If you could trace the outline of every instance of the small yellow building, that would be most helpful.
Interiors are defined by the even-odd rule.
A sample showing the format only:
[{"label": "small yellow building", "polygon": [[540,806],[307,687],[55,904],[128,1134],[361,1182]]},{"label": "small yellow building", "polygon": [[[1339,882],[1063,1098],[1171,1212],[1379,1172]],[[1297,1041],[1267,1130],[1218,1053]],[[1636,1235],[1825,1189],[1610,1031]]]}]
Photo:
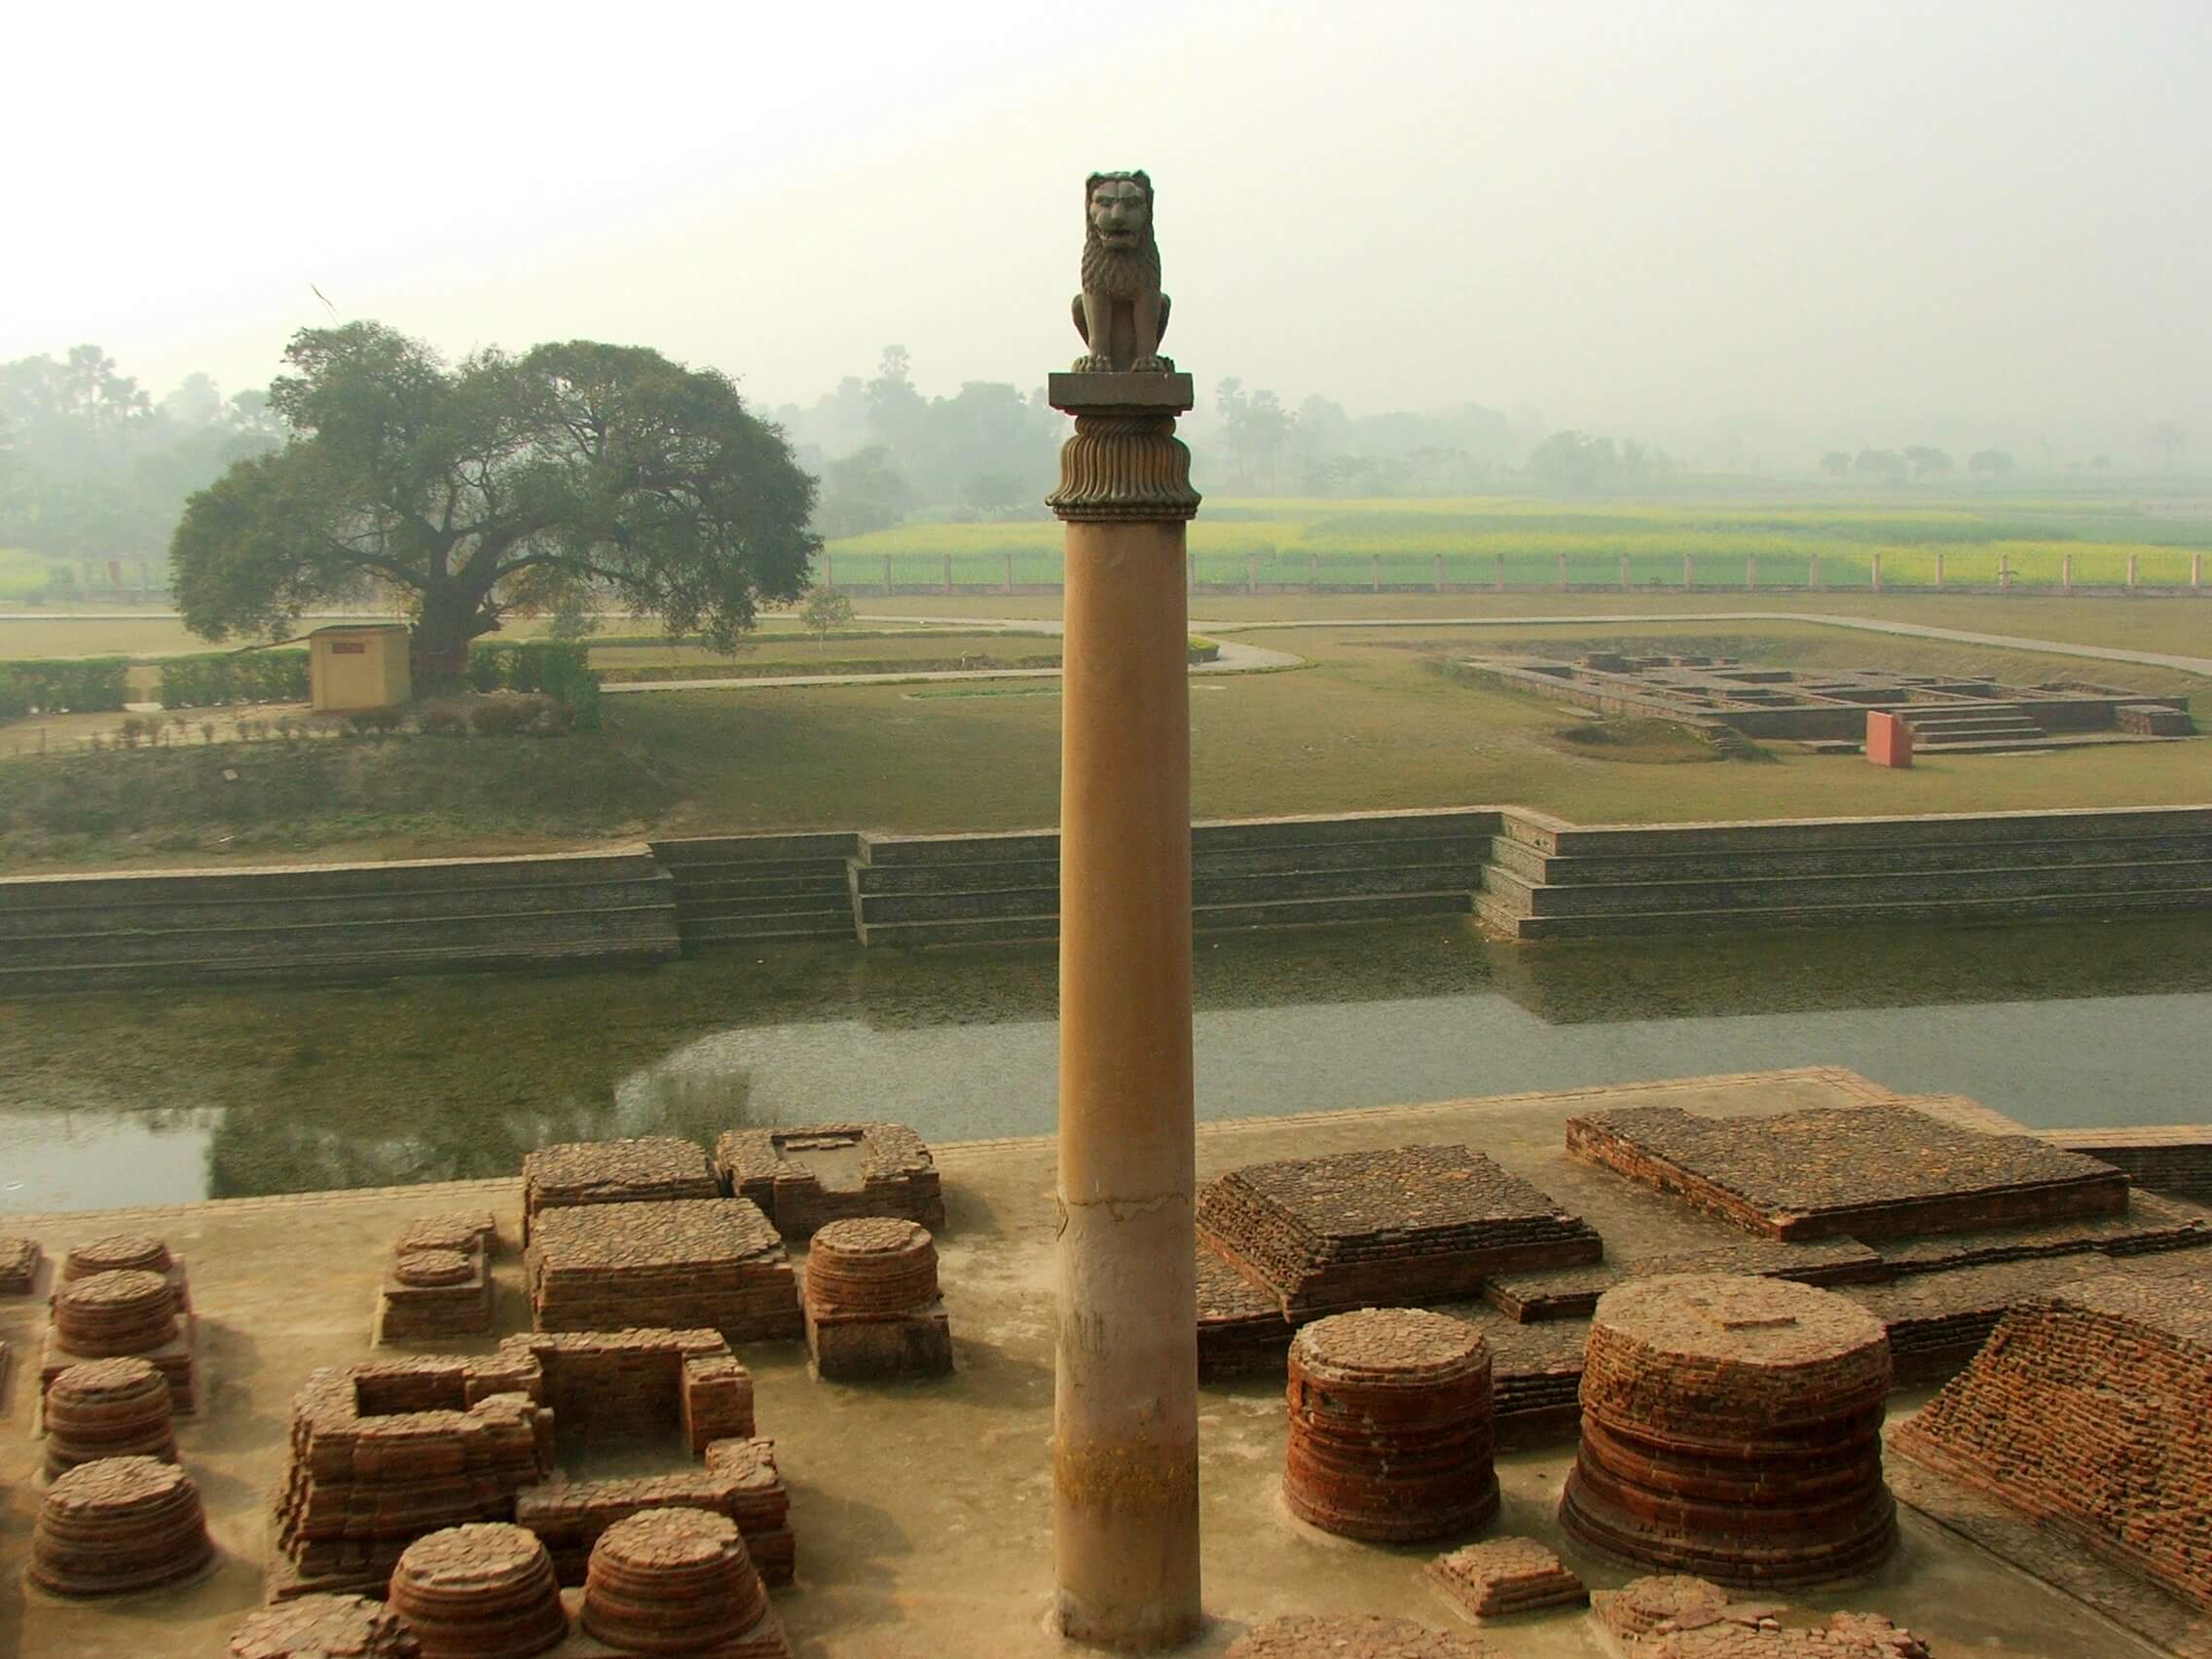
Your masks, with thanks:
[{"label": "small yellow building", "polygon": [[405,704],[411,698],[410,630],[402,623],[325,626],[309,634],[311,706],[315,713],[348,713]]}]

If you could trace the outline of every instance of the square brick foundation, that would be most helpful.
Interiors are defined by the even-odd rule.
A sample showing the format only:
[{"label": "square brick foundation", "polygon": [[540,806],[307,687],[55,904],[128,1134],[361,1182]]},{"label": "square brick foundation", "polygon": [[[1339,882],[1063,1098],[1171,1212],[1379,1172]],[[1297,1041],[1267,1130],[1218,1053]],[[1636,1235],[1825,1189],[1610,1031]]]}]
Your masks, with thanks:
[{"label": "square brick foundation", "polygon": [[716,1198],[595,1204],[540,1212],[527,1260],[534,1322],[539,1330],[581,1332],[616,1330],[639,1325],[678,1329],[712,1328],[731,1342],[800,1336],[803,1328],[795,1277],[780,1236],[757,1207],[748,1200]]},{"label": "square brick foundation", "polygon": [[730,1130],[718,1137],[714,1161],[725,1193],[755,1201],[787,1238],[805,1238],[830,1221],[869,1216],[901,1217],[940,1232],[946,1221],[939,1175],[927,1146],[910,1126],[888,1123],[832,1123],[766,1129]]},{"label": "square brick foundation", "polygon": [[949,1375],[955,1367],[947,1314],[940,1300],[921,1309],[894,1314],[851,1314],[804,1309],[805,1333],[813,1374],[825,1381],[855,1382]]}]

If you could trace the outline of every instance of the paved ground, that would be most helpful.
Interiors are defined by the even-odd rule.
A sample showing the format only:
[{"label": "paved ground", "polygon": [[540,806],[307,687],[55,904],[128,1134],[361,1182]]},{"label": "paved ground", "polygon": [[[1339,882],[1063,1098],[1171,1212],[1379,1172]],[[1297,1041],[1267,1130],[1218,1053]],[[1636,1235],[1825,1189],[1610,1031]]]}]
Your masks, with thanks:
[{"label": "paved ground", "polygon": [[[798,1539],[799,1582],[775,1597],[801,1659],[996,1658],[1072,1652],[1042,1630],[1051,1588],[1048,1465],[1051,1382],[1052,1148],[1046,1139],[939,1148],[949,1211],[941,1267],[961,1369],[940,1383],[861,1387],[811,1382],[795,1343],[749,1345],[762,1432],[777,1440]],[[56,1255],[70,1242],[128,1225],[158,1233],[189,1258],[195,1301],[203,1318],[204,1413],[182,1429],[183,1457],[208,1496],[224,1563],[212,1578],[181,1591],[111,1604],[66,1605],[23,1590],[20,1575],[37,1500],[34,1380],[18,1368],[0,1443],[0,1651],[53,1659],[204,1659],[258,1597],[264,1494],[282,1465],[288,1398],[312,1368],[363,1358],[379,1265],[407,1218],[462,1203],[496,1206],[508,1245],[499,1267],[501,1330],[523,1329],[514,1181],[205,1204],[164,1211],[11,1220]],[[1618,1243],[1739,1236],[1564,1158],[1560,1124],[1571,1111],[1654,1102],[1737,1114],[1860,1099],[1870,1087],[1845,1073],[1811,1071],[1200,1126],[1200,1174],[1249,1161],[1427,1139],[1470,1139],[1589,1218]],[[1286,1435],[1279,1382],[1209,1387],[1201,1397],[1206,1604],[1216,1623],[1191,1653],[1217,1656],[1247,1624],[1292,1611],[1394,1611],[1449,1628],[1455,1619],[1423,1584],[1419,1570],[1437,1548],[1374,1548],[1324,1536],[1288,1520],[1276,1499]],[[1899,1553],[1874,1575],[1808,1598],[1814,1606],[1878,1608],[1929,1637],[1938,1652],[1993,1659],[2115,1659],[2153,1651],[2082,1605],[1909,1513]],[[1495,1530],[1543,1537],[1600,1588],[1633,1576],[1569,1545],[1551,1519],[1567,1456],[1557,1448],[1501,1458],[1504,1509]],[[1583,1617],[1552,1614],[1487,1633],[1503,1652],[1527,1659],[1593,1659],[1602,1651]],[[0,1301],[0,1337],[19,1346],[36,1338],[36,1309]]]}]

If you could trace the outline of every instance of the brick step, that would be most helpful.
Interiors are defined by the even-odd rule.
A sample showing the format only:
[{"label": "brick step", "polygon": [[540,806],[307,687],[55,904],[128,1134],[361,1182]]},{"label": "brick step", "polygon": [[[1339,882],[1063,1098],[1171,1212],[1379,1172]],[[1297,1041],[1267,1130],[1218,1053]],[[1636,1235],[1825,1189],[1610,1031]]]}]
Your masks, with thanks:
[{"label": "brick step", "polygon": [[1989,868],[1950,871],[1555,886],[1537,885],[1496,866],[1485,872],[1483,890],[1512,913],[1530,917],[1824,907],[1830,905],[2012,899],[2183,891],[2212,885],[2212,860],[2177,860],[2041,869]]},{"label": "brick step", "polygon": [[2212,859],[2212,832],[2194,834],[2009,843],[1958,843],[1882,848],[1582,856],[1548,855],[1506,836],[1493,837],[1491,862],[1533,883],[1561,886],[1594,883],[1894,873],[1995,867],[2055,868],[2093,864]]},{"label": "brick step", "polygon": [[1495,903],[1491,894],[1477,895],[1476,911],[1486,922],[1524,940],[1610,938],[1649,934],[1879,927],[1909,923],[2001,926],[2019,921],[2075,919],[2130,914],[2173,914],[2212,908],[2212,885],[2197,888],[2147,893],[2047,895],[2030,899],[1992,899],[1912,903],[1793,906],[1754,909],[1618,913],[1587,916],[1527,916]]},{"label": "brick step", "polygon": [[841,861],[858,852],[862,837],[854,831],[804,831],[670,838],[649,842],[654,857],[671,869],[701,864],[741,863],[756,865],[827,859]]},{"label": "brick step", "polygon": [[677,902],[686,907],[724,900],[781,895],[797,897],[827,895],[844,896],[849,889],[843,862],[797,873],[757,876],[733,876],[700,879],[685,874],[676,877]]},{"label": "brick step", "polygon": [[687,928],[699,922],[785,915],[829,915],[850,921],[853,906],[849,895],[840,888],[826,894],[766,894],[699,901],[683,900],[678,906],[679,919]]},{"label": "brick step", "polygon": [[12,958],[0,970],[0,992],[10,995],[157,984],[279,980],[286,983],[376,980],[424,972],[495,972],[650,964],[674,959],[680,953],[672,934],[668,939],[608,943],[593,940],[516,947],[501,943],[419,946],[255,961],[204,958],[186,954],[147,961],[88,963],[69,967],[23,965]]},{"label": "brick step", "polygon": [[[1332,900],[1457,889],[1470,894],[1481,877],[1481,866],[1472,863],[1447,866],[1293,871],[1282,874],[1193,877],[1193,902],[1199,911],[1214,905],[1268,904],[1310,899]],[[1057,909],[1057,884],[961,892],[866,895],[859,901],[863,917],[869,925],[987,915],[1041,912]]]},{"label": "brick step", "polygon": [[850,908],[841,908],[833,915],[824,912],[804,912],[685,920],[680,928],[686,949],[726,945],[780,939],[855,939],[855,925]]},{"label": "brick step", "polygon": [[8,952],[9,965],[55,969],[184,958],[207,962],[248,962],[434,946],[440,935],[464,942],[471,939],[516,947],[598,940],[613,943],[675,938],[675,909],[667,903],[498,915],[458,912],[416,922],[327,922],[299,925],[246,925],[182,930],[118,930],[49,936],[17,941]]},{"label": "brick step", "polygon": [[295,899],[437,893],[464,900],[501,887],[539,888],[576,883],[656,880],[661,874],[649,855],[635,848],[629,852],[525,856],[505,859],[419,861],[362,865],[306,866],[247,870],[129,873],[65,877],[0,877],[0,913],[27,908],[135,903],[250,904]]},{"label": "brick step", "polygon": [[[1415,866],[1460,866],[1470,868],[1487,856],[1493,837],[1485,835],[1322,843],[1252,848],[1200,846],[1194,849],[1194,877],[1285,874],[1333,869],[1357,870]],[[879,866],[856,859],[850,866],[855,890],[865,895],[948,892],[1057,883],[1059,871],[1055,858]]]},{"label": "brick step", "polygon": [[1708,825],[1618,826],[1586,829],[1517,814],[1505,821],[1502,835],[1546,853],[1574,856],[1797,851],[1810,849],[1916,847],[1972,842],[2009,846],[2019,842],[2212,833],[2212,806],[2085,809],[1877,819],[1824,819]]},{"label": "brick step", "polygon": [[627,879],[436,891],[422,890],[351,895],[307,894],[271,898],[78,904],[0,909],[0,941],[109,933],[194,932],[244,925],[276,926],[421,921],[442,922],[461,911],[477,918],[521,916],[670,903],[676,891],[665,875],[633,873]]},{"label": "brick step", "polygon": [[[1471,895],[1464,887],[1439,891],[1206,905],[1194,908],[1194,930],[1202,933],[1248,928],[1365,921],[1436,914],[1465,914],[1471,907]],[[1057,938],[1058,920],[1055,910],[1023,913],[892,923],[866,922],[862,929],[863,942],[870,946],[929,946]]]}]

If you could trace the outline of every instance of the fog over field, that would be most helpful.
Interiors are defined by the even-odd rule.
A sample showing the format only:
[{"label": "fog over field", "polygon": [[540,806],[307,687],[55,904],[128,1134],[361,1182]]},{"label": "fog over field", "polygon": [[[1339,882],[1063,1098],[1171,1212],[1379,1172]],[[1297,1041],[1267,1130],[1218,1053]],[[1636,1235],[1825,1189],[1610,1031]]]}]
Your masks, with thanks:
[{"label": "fog over field", "polygon": [[1176,357],[1198,373],[1369,411],[1484,404],[1542,428],[1580,424],[1690,448],[1735,431],[1752,461],[1803,468],[1823,445],[1922,441],[2110,451],[2119,468],[2154,469],[2161,422],[2212,446],[2212,18],[2196,0],[1923,5],[1263,4],[1053,6],[984,0],[946,7],[427,7],[33,8],[11,24],[11,176],[0,276],[0,361],[96,340],[154,388],[205,369],[227,389],[266,384],[293,328],[374,316],[455,352],[579,336],[638,344],[730,371],[759,406],[805,403],[898,341],[933,390],[978,379],[1031,387],[1078,350],[1068,322],[1088,168],[1145,166],[1155,174]]}]

